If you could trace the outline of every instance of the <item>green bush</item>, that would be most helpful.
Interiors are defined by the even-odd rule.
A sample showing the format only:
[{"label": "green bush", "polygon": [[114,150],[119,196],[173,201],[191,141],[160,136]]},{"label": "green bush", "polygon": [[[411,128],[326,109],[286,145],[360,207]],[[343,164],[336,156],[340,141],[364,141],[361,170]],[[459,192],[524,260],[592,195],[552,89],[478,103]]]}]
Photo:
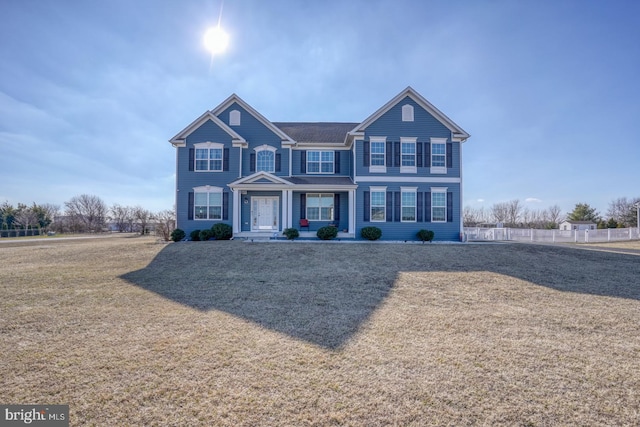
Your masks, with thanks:
[{"label": "green bush", "polygon": [[376,240],[380,239],[382,235],[382,231],[380,228],[372,226],[368,226],[361,229],[361,237],[368,240]]},{"label": "green bush", "polygon": [[322,240],[331,240],[337,237],[338,230],[337,227],[331,226],[326,226],[318,229],[317,233],[317,237],[321,239]]},{"label": "green bush", "polygon": [[192,241],[197,241],[201,240],[199,238],[200,230],[198,229],[199,230],[194,230],[191,232],[190,233],[190,237]]},{"label": "green bush", "polygon": [[293,228],[285,228],[287,229],[283,230],[283,235],[285,235],[286,236],[288,240],[293,240],[298,237],[299,237],[299,232],[297,229]]},{"label": "green bush", "polygon": [[177,242],[182,240],[185,238],[186,234],[182,229],[174,229],[171,233],[170,237],[172,241]]},{"label": "green bush", "polygon": [[215,223],[211,228],[213,235],[217,240],[230,240],[233,235],[233,231],[231,226],[227,224],[221,223]]},{"label": "green bush", "polygon": [[201,230],[199,234],[199,240],[202,241],[207,241],[214,237],[213,233],[211,229],[203,229],[205,230]]},{"label": "green bush", "polygon": [[423,243],[427,241],[431,242],[434,238],[434,231],[422,229],[417,232],[417,236]]}]

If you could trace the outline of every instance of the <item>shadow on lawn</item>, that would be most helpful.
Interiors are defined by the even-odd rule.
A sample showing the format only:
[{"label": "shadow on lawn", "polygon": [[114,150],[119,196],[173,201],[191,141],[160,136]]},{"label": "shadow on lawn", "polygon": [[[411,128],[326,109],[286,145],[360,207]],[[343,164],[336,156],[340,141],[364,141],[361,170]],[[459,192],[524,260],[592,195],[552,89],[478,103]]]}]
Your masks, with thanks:
[{"label": "shadow on lawn", "polygon": [[280,243],[248,243],[233,242],[192,242],[167,245],[146,268],[125,274],[121,277],[133,284],[185,305],[202,311],[219,310],[244,318],[275,331],[331,349],[343,346],[390,293],[400,271],[440,271],[461,272],[488,271],[510,276],[562,291],[635,299],[640,299],[640,257],[610,253],[585,251],[569,248],[518,244],[506,245],[428,245]]}]

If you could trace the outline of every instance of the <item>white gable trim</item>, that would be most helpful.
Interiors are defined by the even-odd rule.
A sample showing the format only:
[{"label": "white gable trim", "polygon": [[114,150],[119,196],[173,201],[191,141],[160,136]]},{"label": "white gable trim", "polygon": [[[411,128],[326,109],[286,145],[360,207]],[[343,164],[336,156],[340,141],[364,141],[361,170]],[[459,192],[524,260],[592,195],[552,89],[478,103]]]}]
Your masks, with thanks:
[{"label": "white gable trim", "polygon": [[228,134],[232,137],[232,142],[234,146],[238,144],[246,145],[246,140],[208,110],[195,120],[189,125],[168,141],[175,147],[182,147],[186,146],[186,138],[207,121],[210,120]]},{"label": "white gable trim", "polygon": [[254,116],[256,119],[270,130],[281,138],[282,145],[291,145],[295,144],[295,141],[274,125],[256,110],[234,93],[219,105],[212,110],[211,113],[217,116],[236,102],[239,105],[250,114]]},{"label": "white gable trim", "polygon": [[452,139],[457,141],[464,142],[470,135],[424,98],[409,86],[403,91],[366,119],[349,133],[364,132],[366,128],[396,105],[408,96],[409,97],[432,115],[452,132]]},{"label": "white gable trim", "polygon": [[261,179],[265,179],[275,184],[282,184],[286,185],[293,186],[294,184],[286,180],[264,171],[260,171],[251,175],[241,178],[227,185],[232,188],[239,185],[255,183]]}]

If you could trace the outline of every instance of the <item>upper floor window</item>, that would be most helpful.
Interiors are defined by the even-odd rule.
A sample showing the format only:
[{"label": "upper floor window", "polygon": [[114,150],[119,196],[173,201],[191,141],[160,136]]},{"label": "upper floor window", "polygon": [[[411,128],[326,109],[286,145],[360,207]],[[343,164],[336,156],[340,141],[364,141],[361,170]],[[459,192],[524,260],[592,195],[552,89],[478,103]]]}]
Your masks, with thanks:
[{"label": "upper floor window", "polygon": [[401,138],[401,173],[417,173],[416,160],[416,138]]},{"label": "upper floor window", "polygon": [[308,193],[306,196],[306,218],[309,220],[332,221],[334,217],[334,194],[322,193]]},{"label": "upper floor window", "polygon": [[330,174],[334,173],[334,151],[308,151],[306,155],[307,165],[306,169],[307,173],[325,173]]},{"label": "upper floor window", "polygon": [[222,206],[223,202],[222,193],[222,189],[218,187],[199,187],[194,189],[194,219],[199,220],[222,220]]},{"label": "upper floor window", "polygon": [[236,110],[232,110],[229,115],[229,124],[232,126],[240,126],[241,122],[241,115],[240,111]]},{"label": "upper floor window", "polygon": [[432,188],[431,197],[431,222],[446,222],[447,218],[447,195],[446,188],[440,189]]},{"label": "upper floor window", "polygon": [[369,144],[371,145],[370,164],[372,166],[385,166],[385,141],[373,141]]},{"label": "upper floor window", "polygon": [[446,173],[446,146],[447,146],[445,138],[431,138],[431,157],[430,161],[431,173]]},{"label": "upper floor window", "polygon": [[401,188],[401,222],[416,222],[416,208],[417,204],[416,202],[417,188]]},{"label": "upper floor window", "polygon": [[414,120],[414,109],[412,105],[408,104],[407,104],[402,107],[402,121],[405,122],[413,122]]},{"label": "upper floor window", "polygon": [[256,172],[262,171],[272,173],[275,171],[275,165],[276,149],[273,147],[265,145],[256,148]]},{"label": "upper floor window", "polygon": [[194,145],[195,151],[195,171],[223,171],[223,144],[207,142],[206,143],[199,143]]}]

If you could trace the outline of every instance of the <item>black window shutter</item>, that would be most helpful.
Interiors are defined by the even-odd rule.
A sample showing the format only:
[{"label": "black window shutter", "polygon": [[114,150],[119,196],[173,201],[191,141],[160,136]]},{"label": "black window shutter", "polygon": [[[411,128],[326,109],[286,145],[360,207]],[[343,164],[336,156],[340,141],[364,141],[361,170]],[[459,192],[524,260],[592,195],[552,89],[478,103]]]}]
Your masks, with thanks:
[{"label": "black window shutter", "polygon": [[425,143],[424,146],[424,152],[425,150],[424,157],[425,155],[424,166],[427,167],[431,167],[431,156],[430,152],[431,144],[429,143]]},{"label": "black window shutter", "polygon": [[306,150],[303,150],[299,153],[301,153],[301,161],[300,165],[301,169],[300,172],[304,174],[306,173]]},{"label": "black window shutter", "polygon": [[386,195],[386,221],[388,222],[392,222],[393,220],[393,192],[387,190]]},{"label": "black window shutter", "polygon": [[447,192],[447,222],[453,222],[453,193],[451,192]]},{"label": "black window shutter", "polygon": [[194,218],[194,192],[189,192],[188,195],[188,220],[193,220]]},{"label": "black window shutter", "polygon": [[340,172],[340,151],[335,151],[334,154],[334,172],[335,174],[339,174]]},{"label": "black window shutter", "polygon": [[396,167],[400,167],[401,163],[401,157],[400,152],[401,154],[400,147],[400,141],[394,141],[394,166]]},{"label": "black window shutter", "polygon": [[339,221],[340,219],[340,194],[334,194],[334,219],[335,221]]},{"label": "black window shutter", "polygon": [[446,164],[447,168],[452,168],[452,143],[447,143],[446,146],[446,152],[447,150],[446,157]]},{"label": "black window shutter", "polygon": [[363,210],[363,221],[368,222],[370,221],[370,192],[368,191],[364,191],[363,194],[364,209]]},{"label": "black window shutter", "polygon": [[306,217],[306,194],[300,194],[300,219],[305,219]]},{"label": "black window shutter", "polygon": [[401,193],[399,192],[394,192],[394,221],[396,222],[400,222],[401,220]]},{"label": "black window shutter", "polygon": [[224,148],[223,151],[223,171],[229,171],[229,148]]},{"label": "black window shutter", "polygon": [[431,192],[425,192],[425,207],[424,218],[425,222],[431,222]]},{"label": "black window shutter", "polygon": [[422,149],[423,145],[422,142],[417,142],[416,145],[416,166],[418,167],[422,167],[423,165]]},{"label": "black window shutter", "polygon": [[423,220],[423,192],[417,192],[417,198],[416,202],[417,206],[417,219],[416,217],[417,222],[422,222]]},{"label": "black window shutter", "polygon": [[275,172],[281,172],[281,153],[276,153],[275,156]]},{"label": "black window shutter", "polygon": [[228,213],[229,203],[229,192],[223,192],[222,203],[222,219],[227,221],[229,217]]},{"label": "black window shutter", "polygon": [[393,145],[391,141],[387,141],[386,144],[386,161],[385,163],[387,167],[391,167],[393,164]]},{"label": "black window shutter", "polygon": [[256,168],[256,154],[254,153],[250,153],[250,172],[255,172]]},{"label": "black window shutter", "polygon": [[370,142],[368,141],[363,141],[363,166],[367,168],[370,164]]},{"label": "black window shutter", "polygon": [[195,155],[195,150],[194,148],[190,148],[189,151],[189,171],[194,171]]}]

